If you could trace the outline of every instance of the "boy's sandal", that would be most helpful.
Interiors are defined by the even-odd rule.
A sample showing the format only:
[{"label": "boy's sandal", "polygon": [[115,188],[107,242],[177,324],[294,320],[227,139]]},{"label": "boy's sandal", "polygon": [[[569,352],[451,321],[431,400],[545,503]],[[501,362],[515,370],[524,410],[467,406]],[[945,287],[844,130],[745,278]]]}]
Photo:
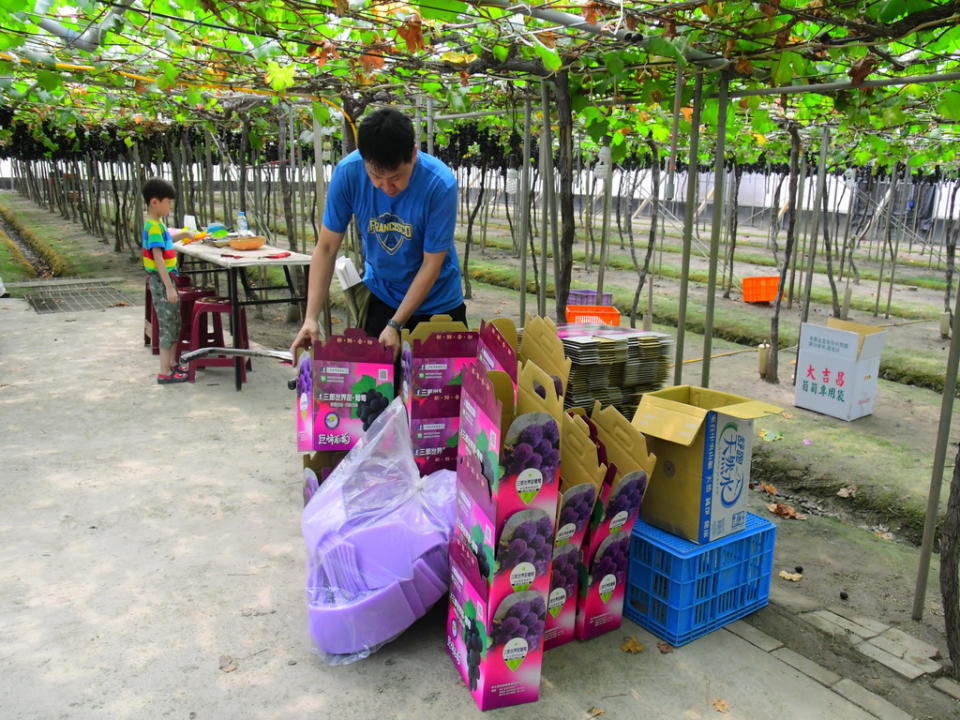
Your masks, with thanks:
[{"label": "boy's sandal", "polygon": [[188,366],[180,363],[176,363],[171,369],[171,374],[188,374],[189,370]]},{"label": "boy's sandal", "polygon": [[187,373],[175,369],[168,375],[157,374],[157,384],[172,384],[189,382],[189,377]]}]

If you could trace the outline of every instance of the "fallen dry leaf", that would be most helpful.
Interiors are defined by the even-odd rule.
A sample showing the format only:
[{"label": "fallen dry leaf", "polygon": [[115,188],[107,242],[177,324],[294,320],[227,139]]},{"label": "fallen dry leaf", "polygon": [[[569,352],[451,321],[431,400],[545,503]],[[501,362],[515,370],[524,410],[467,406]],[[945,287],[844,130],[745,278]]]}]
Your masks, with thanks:
[{"label": "fallen dry leaf", "polygon": [[760,489],[770,495],[776,495],[777,491],[776,487],[771,484],[760,482]]},{"label": "fallen dry leaf", "polygon": [[229,673],[235,671],[238,666],[235,660],[230,655],[220,655],[219,668],[222,672]]},{"label": "fallen dry leaf", "polygon": [[786,411],[784,411],[780,414],[786,419],[792,419],[794,415]]},{"label": "fallen dry leaf", "polygon": [[591,720],[605,714],[604,710],[598,707],[592,707],[587,710],[584,720]]},{"label": "fallen dry leaf", "polygon": [[669,654],[673,652],[674,648],[668,643],[664,641],[657,641],[657,647],[662,654]]},{"label": "fallen dry leaf", "polygon": [[626,653],[636,654],[645,651],[645,646],[634,636],[629,636],[621,645],[621,650]]},{"label": "fallen dry leaf", "polygon": [[784,570],[779,571],[779,578],[787,580],[793,582],[799,582],[802,578],[802,573],[791,573]]},{"label": "fallen dry leaf", "polygon": [[792,519],[796,519],[797,515],[796,510],[791,506],[779,503],[769,504],[766,506],[770,512],[785,518]]},{"label": "fallen dry leaf", "polygon": [[843,498],[848,498],[856,496],[857,486],[852,485],[850,486],[842,487],[837,491],[836,495]]},{"label": "fallen dry leaf", "polygon": [[721,713],[725,713],[729,712],[729,705],[723,698],[717,698],[713,700],[712,705],[716,711]]}]

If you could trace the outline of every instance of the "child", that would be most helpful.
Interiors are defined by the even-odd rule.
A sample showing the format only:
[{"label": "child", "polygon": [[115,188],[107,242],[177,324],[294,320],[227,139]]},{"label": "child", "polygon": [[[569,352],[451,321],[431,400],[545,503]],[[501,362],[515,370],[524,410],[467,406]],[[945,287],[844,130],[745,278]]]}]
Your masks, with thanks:
[{"label": "child", "polygon": [[174,364],[176,346],[179,341],[181,322],[178,291],[176,287],[177,259],[172,239],[163,221],[171,211],[176,194],[171,184],[161,179],[149,179],[143,187],[142,194],[147,207],[143,233],[143,265],[147,273],[153,304],[158,319],[160,370],[156,380],[160,385],[188,382],[188,374],[185,368]]}]

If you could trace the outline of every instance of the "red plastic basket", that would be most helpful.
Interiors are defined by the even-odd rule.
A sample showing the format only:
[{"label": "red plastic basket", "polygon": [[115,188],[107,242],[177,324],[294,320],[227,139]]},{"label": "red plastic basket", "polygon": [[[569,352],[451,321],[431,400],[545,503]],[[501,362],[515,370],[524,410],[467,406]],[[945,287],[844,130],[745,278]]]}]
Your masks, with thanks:
[{"label": "red plastic basket", "polygon": [[590,323],[611,325],[616,326],[620,326],[620,313],[615,307],[598,305],[566,305],[566,320],[570,323]]},{"label": "red plastic basket", "polygon": [[772,302],[776,300],[779,287],[779,276],[762,276],[760,277],[746,277],[742,279],[742,298],[744,302]]}]

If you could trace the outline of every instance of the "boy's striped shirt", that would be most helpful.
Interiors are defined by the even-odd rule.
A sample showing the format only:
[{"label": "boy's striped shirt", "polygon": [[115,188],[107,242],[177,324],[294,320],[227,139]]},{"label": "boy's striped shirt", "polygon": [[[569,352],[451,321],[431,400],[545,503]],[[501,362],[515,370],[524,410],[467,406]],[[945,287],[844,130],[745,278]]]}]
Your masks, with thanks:
[{"label": "boy's striped shirt", "polygon": [[142,253],[144,269],[148,272],[157,272],[157,267],[153,255],[153,248],[158,247],[162,248],[162,256],[168,273],[176,274],[177,258],[171,237],[165,225],[160,221],[147,217],[144,222],[143,237],[143,249]]}]

